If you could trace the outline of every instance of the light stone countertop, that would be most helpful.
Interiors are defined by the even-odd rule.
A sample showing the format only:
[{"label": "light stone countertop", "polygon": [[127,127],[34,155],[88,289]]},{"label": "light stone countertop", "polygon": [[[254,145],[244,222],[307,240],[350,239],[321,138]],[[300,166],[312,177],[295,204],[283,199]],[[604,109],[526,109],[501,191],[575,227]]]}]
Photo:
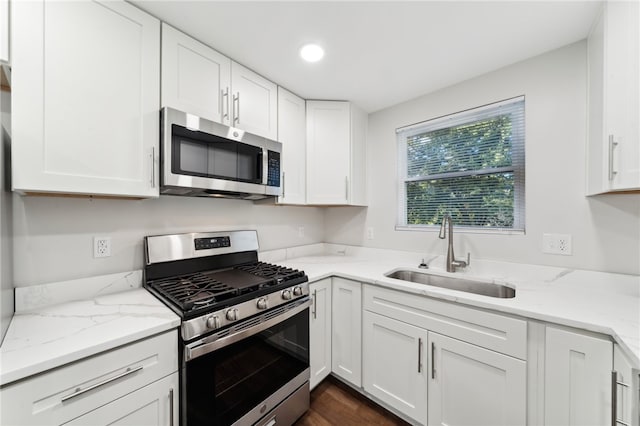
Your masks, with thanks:
[{"label": "light stone countertop", "polygon": [[15,313],[0,349],[0,386],[58,367],[77,360],[175,328],[181,323],[179,317],[143,288],[136,288],[125,291],[97,296],[90,299],[66,302],[48,306],[40,306],[33,309]]},{"label": "light stone countertop", "polygon": [[[260,253],[261,260],[304,270],[311,281],[336,276],[416,294],[610,335],[623,349],[635,367],[640,369],[640,276],[636,276],[472,259],[470,268],[453,275],[509,285],[516,289],[516,298],[500,299],[385,278],[384,273],[400,268],[415,269],[421,257],[414,253],[319,244]],[[55,368],[104,351],[178,327],[181,319],[141,286],[141,270],[111,275],[16,289],[16,312],[0,349],[0,386]],[[445,275],[443,255],[427,259],[431,273]]]},{"label": "light stone countertop", "polygon": [[384,287],[491,310],[610,335],[622,348],[636,369],[640,369],[640,276],[628,275],[491,261],[474,261],[466,270],[447,274],[442,257],[431,262],[429,272],[434,274],[468,278],[508,285],[516,289],[516,298],[502,299],[434,287],[385,277],[385,273],[398,269],[409,269],[426,272],[417,268],[420,259],[409,259],[381,253],[366,256],[330,255],[287,258],[280,261],[283,265],[304,270],[312,282],[332,275]]}]

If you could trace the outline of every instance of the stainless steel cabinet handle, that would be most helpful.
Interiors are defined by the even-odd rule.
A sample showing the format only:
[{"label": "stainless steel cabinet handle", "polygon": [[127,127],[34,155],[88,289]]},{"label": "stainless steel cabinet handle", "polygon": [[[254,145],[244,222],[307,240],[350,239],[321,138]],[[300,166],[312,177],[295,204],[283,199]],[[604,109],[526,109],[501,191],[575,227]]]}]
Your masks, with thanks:
[{"label": "stainless steel cabinet handle", "polygon": [[421,373],[422,371],[422,340],[420,337],[418,340],[418,373]]},{"label": "stainless steel cabinet handle", "polygon": [[317,290],[314,290],[313,295],[313,311],[312,311],[314,320],[315,319],[317,319]]},{"label": "stainless steel cabinet handle", "polygon": [[622,386],[627,388],[630,386],[626,383],[618,381],[617,376],[617,371],[612,371],[611,380],[612,401],[611,414],[611,422],[612,426],[615,426],[619,424],[625,426],[631,426],[630,423],[625,422],[617,418],[617,398],[618,394],[617,390],[617,386]]},{"label": "stainless steel cabinet handle", "polygon": [[240,94],[238,91],[233,97],[233,125],[241,123],[240,122]]},{"label": "stainless steel cabinet handle", "polygon": [[435,345],[432,341],[431,346],[431,363],[432,371],[431,378],[434,379],[435,379],[435,361],[434,363],[435,357]]},{"label": "stainless steel cabinet handle", "polygon": [[[221,90],[221,109],[222,119],[228,119],[229,115],[229,87],[226,87],[225,91]],[[226,106],[226,113],[225,110],[225,104]],[[226,97],[226,101],[225,103],[225,99]]]},{"label": "stainless steel cabinet handle", "polygon": [[169,424],[170,426],[174,426],[174,391],[172,387],[169,392],[169,401],[170,405],[169,406]]},{"label": "stainless steel cabinet handle", "polygon": [[348,203],[349,197],[349,180],[348,176],[345,176],[345,199]]},{"label": "stainless steel cabinet handle", "polygon": [[285,172],[282,172],[282,198],[285,198],[285,187],[286,189],[285,180]]},{"label": "stainless steel cabinet handle", "polygon": [[613,161],[614,153],[614,149],[618,144],[618,143],[614,141],[614,135],[609,135],[608,144],[609,142],[608,155],[608,178],[610,182],[614,179],[614,175],[618,173],[614,170],[614,159]]},{"label": "stainless steel cabinet handle", "polygon": [[155,147],[152,147],[151,156],[151,187],[154,188],[156,187],[155,176],[156,176],[155,171]]},{"label": "stainless steel cabinet handle", "polygon": [[133,369],[129,368],[123,372],[102,382],[95,384],[83,389],[77,388],[74,393],[62,397],[61,402],[65,402],[72,399],[77,397],[102,386],[106,385],[123,377],[128,376],[137,372],[143,369],[143,366],[139,366]]}]

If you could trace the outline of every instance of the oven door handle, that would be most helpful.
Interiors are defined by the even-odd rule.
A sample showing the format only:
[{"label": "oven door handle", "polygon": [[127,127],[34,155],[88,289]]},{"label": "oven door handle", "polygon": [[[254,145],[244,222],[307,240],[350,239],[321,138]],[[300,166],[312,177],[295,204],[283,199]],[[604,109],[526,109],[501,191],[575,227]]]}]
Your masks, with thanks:
[{"label": "oven door handle", "polygon": [[189,344],[185,345],[185,360],[188,361],[229,345],[247,337],[257,334],[292,317],[309,308],[312,300],[306,299],[303,303],[277,316],[255,325],[249,328],[241,330],[210,342],[205,338]]}]

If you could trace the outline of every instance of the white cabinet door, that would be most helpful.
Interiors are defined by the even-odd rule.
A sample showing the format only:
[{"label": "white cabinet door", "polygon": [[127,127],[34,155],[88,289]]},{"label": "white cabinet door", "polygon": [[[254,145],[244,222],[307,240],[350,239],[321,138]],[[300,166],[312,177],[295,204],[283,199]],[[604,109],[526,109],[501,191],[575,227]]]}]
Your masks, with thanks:
[{"label": "white cabinet door", "polygon": [[9,62],[9,0],[0,0],[0,62]]},{"label": "white cabinet door", "polygon": [[607,132],[606,136],[612,138],[617,145],[613,148],[613,170],[612,189],[617,190],[640,189],[640,78],[640,3],[636,1],[610,1],[606,3],[605,50],[605,120]]},{"label": "white cabinet door", "polygon": [[207,46],[164,23],[162,27],[162,107],[167,106],[220,123],[229,124],[229,108],[231,60]]},{"label": "white cabinet door", "polygon": [[283,144],[282,161],[282,196],[278,198],[278,203],[289,204],[305,204],[306,200],[306,107],[305,100],[294,95],[281,87],[278,87],[278,140]]},{"label": "white cabinet door", "polygon": [[611,422],[611,375],[613,346],[609,341],[547,326],[545,341],[545,378],[544,382],[545,396],[545,425],[603,425]]},{"label": "white cabinet door", "polygon": [[13,46],[12,59],[12,134],[13,188],[23,192],[49,192],[91,194],[132,197],[157,197],[159,193],[157,174],[157,162],[159,135],[160,21],[124,1],[72,1],[64,2],[30,1],[12,3]]},{"label": "white cabinet door", "polygon": [[428,348],[431,358],[428,369],[429,378],[428,391],[429,396],[428,411],[429,425],[477,425],[506,426],[526,424],[526,362],[448,337],[429,332],[429,344]]},{"label": "white cabinet door", "polygon": [[232,61],[231,68],[231,85],[232,89],[231,110],[231,126],[274,140],[278,140],[277,101],[277,86],[256,73]]},{"label": "white cabinet door", "polygon": [[90,425],[147,426],[166,426],[179,424],[179,417],[178,372],[155,382],[71,421],[65,424],[70,426],[75,425],[79,426]]},{"label": "white cabinet door", "polygon": [[332,282],[331,278],[327,278],[320,281],[309,284],[309,290],[312,297],[312,306],[310,312],[310,387],[312,389],[331,373],[332,337],[331,331],[332,329],[331,322]]},{"label": "white cabinet door", "polygon": [[366,149],[367,115],[353,104],[339,101],[307,101],[307,203],[319,205],[366,205]]},{"label": "white cabinet door", "polygon": [[611,1],[604,4],[602,13],[593,27],[588,39],[589,113],[587,194],[591,195],[600,193],[640,189],[640,77],[640,3],[633,1]]},{"label": "white cabinet door", "polygon": [[361,386],[361,317],[362,313],[361,292],[361,283],[333,277],[333,283],[332,296],[333,300],[332,307],[332,369],[333,373],[356,386]]},{"label": "white cabinet door", "polygon": [[428,356],[426,352],[428,335],[427,331],[417,327],[367,311],[363,311],[363,386],[365,391],[422,424],[427,424],[427,364]]},{"label": "white cabinet door", "polygon": [[615,406],[616,410],[615,417],[619,424],[624,425],[638,426],[640,422],[639,413],[639,395],[640,377],[638,373],[633,371],[633,366],[618,344],[614,344],[613,361],[616,384],[616,395]]},{"label": "white cabinet door", "polygon": [[309,204],[348,204],[349,179],[350,171],[350,106],[348,102],[314,101],[307,101],[307,200]]}]

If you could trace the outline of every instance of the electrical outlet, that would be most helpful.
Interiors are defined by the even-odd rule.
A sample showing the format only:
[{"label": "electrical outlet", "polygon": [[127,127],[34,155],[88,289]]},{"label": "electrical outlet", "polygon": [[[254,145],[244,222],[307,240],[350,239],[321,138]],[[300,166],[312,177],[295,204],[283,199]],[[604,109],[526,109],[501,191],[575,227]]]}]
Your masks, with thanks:
[{"label": "electrical outlet", "polygon": [[304,238],[305,236],[305,228],[303,226],[299,226],[301,227],[298,227],[298,237],[300,238]]},{"label": "electrical outlet", "polygon": [[111,257],[111,237],[101,236],[99,237],[94,237],[93,242],[93,254],[94,258]]},{"label": "electrical outlet", "polygon": [[372,240],[374,239],[374,229],[373,227],[369,227],[368,229],[367,227],[367,239]]},{"label": "electrical outlet", "polygon": [[566,255],[572,255],[572,236],[569,234],[543,234],[543,245],[542,250],[544,253]]}]

